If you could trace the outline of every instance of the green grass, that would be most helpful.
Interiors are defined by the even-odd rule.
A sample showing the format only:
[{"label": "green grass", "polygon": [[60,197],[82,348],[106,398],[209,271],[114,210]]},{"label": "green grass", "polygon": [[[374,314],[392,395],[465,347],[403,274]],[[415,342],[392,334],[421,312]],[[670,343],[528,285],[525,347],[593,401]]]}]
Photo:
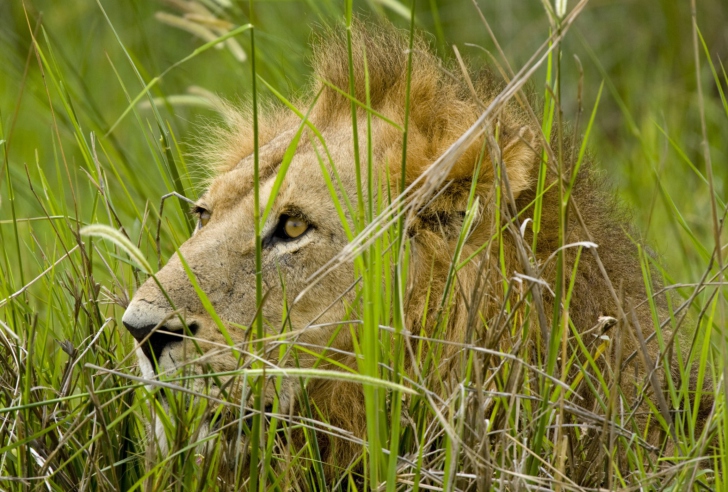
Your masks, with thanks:
[{"label": "green grass", "polygon": [[[190,234],[192,224],[184,198],[197,199],[205,176],[190,157],[203,119],[217,116],[201,93],[252,102],[292,100],[307,79],[311,25],[350,21],[352,10],[387,17],[406,30],[411,23],[429,33],[441,55],[452,57],[452,43],[475,65],[496,62],[503,70],[516,72],[559,25],[539,1],[489,2],[481,7],[500,45],[494,45],[471,1],[373,1],[354,4],[326,1],[261,2],[252,4],[205,2],[226,25],[205,40],[155,20],[155,12],[179,13],[164,2],[35,1],[0,5],[0,383],[0,490],[202,490],[218,488],[217,472],[224,446],[213,433],[203,459],[196,432],[209,415],[217,414],[231,433],[266,442],[245,459],[241,451],[234,473],[238,485],[249,476],[251,490],[285,489],[296,473],[314,489],[325,488],[314,434],[328,431],[323,423],[304,427],[312,444],[288,457],[277,454],[276,440],[293,429],[284,419],[271,419],[266,433],[260,410],[247,422],[233,418],[242,402],[217,402],[161,384],[150,390],[138,378],[133,340],[120,324],[123,307],[148,272],[171,256]],[[593,153],[633,213],[636,228],[661,257],[657,266],[646,251],[642,269],[657,268],[668,291],[670,326],[681,326],[687,342],[674,345],[683,374],[712,380],[716,405],[702,436],[688,386],[670,386],[664,403],[675,419],[678,443],[666,463],[658,463],[634,446],[628,458],[632,485],[643,479],[646,488],[727,490],[728,408],[726,404],[728,291],[724,288],[728,236],[722,226],[728,200],[728,78],[726,74],[728,9],[718,0],[698,3],[699,36],[693,36],[691,12],[686,2],[609,2],[591,1],[546,63],[529,80],[544,100],[543,132],[558,135],[570,124]],[[368,418],[367,439],[373,448],[363,456],[363,483],[343,474],[342,483],[367,488],[386,481],[386,490],[454,489],[468,482],[467,474],[479,475],[476,490],[545,486],[575,490],[558,472],[564,446],[563,405],[569,368],[584,362],[566,351],[565,337],[573,328],[556,309],[551,342],[538,367],[526,368],[519,362],[532,360],[523,347],[502,360],[496,393],[485,392],[476,349],[460,353],[464,389],[441,402],[433,385],[448,375],[435,374],[444,347],[413,332],[407,343],[420,357],[426,378],[407,380],[403,315],[409,253],[401,222],[394,222],[353,259],[360,282],[351,315],[363,361],[355,374],[344,368],[330,376],[363,383]],[[356,237],[391,203],[382,189],[373,204],[372,153],[357,156],[358,193],[338,204],[339,217],[352,216],[350,235]],[[260,364],[253,362],[241,371],[255,409],[262,410]],[[160,457],[144,422],[161,418],[172,451]],[[611,398],[599,403],[611,417],[619,388],[611,387],[612,375],[585,382]],[[574,282],[565,270],[554,287],[567,310]],[[490,398],[489,414],[476,422],[460,407]],[[150,412],[156,390],[166,392],[171,415]],[[537,374],[522,388],[511,388],[508,376],[521,370]],[[656,401],[650,418],[654,425],[667,427],[665,410]],[[585,363],[596,368],[595,355],[572,333]],[[88,236],[90,224],[106,224],[120,233]],[[508,420],[511,431],[487,436],[488,424]],[[456,255],[447,282],[453,284],[455,271],[472,258]],[[608,486],[618,490],[628,485],[614,468]],[[303,397],[303,416],[318,421],[317,409]],[[322,375],[320,368],[295,373],[304,380]],[[442,303],[445,324],[450,304],[446,295],[429,303]],[[366,140],[367,128],[354,128],[352,138]],[[292,469],[278,476],[275,469],[288,459]],[[466,224],[478,206],[471,194]],[[159,218],[161,196],[176,192],[168,199]],[[516,332],[521,321],[514,315],[508,326]],[[536,309],[533,299],[524,297],[524,309]],[[264,319],[256,317],[257,334],[262,336]],[[334,175],[329,183],[333,197],[339,184]],[[567,200],[571,189],[566,181],[560,195]],[[327,169],[329,156],[321,155],[321,169]],[[697,468],[689,461],[708,456]],[[532,477],[518,482],[513,472]]]}]

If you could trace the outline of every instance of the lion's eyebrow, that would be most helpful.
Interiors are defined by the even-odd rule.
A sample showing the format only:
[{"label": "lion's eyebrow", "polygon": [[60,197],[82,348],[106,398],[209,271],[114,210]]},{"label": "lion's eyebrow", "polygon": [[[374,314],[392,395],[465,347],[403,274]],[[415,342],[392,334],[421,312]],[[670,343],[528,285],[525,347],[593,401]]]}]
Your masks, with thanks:
[{"label": "lion's eyebrow", "polygon": [[205,206],[206,199],[209,193],[209,189],[205,189],[198,197],[193,204],[192,203],[193,208]]}]

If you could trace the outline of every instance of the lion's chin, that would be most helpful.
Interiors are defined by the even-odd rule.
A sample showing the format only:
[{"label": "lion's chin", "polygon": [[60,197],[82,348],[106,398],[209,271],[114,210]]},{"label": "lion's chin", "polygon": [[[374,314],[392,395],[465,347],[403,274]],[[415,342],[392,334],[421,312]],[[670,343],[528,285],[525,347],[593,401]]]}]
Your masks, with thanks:
[{"label": "lion's chin", "polygon": [[[220,444],[220,440],[225,443],[225,451],[220,459],[227,461],[242,457],[242,463],[245,464],[249,451],[250,444],[246,432],[239,434],[239,420],[236,416],[230,415],[220,418],[210,415],[195,426],[194,434],[188,444],[196,443],[194,454],[200,462],[209,458],[216,453],[216,449]],[[159,405],[151,409],[151,420],[147,422],[150,433],[149,439],[154,441],[154,447],[158,456],[167,457],[171,448],[163,422],[158,413],[163,412],[170,418],[170,406],[163,392],[157,392],[157,400]],[[251,416],[243,418],[244,424],[250,428],[252,424]]]},{"label": "lion's chin", "polygon": [[[216,417],[214,412],[200,423],[195,437],[200,443],[196,451],[199,456],[206,456],[211,450],[210,445],[215,439],[207,439],[213,434],[221,432],[229,433],[236,430],[238,426],[234,424],[239,420],[228,413],[229,409],[224,417]],[[148,391],[152,393],[166,415],[170,417],[170,407],[165,391],[160,391],[159,385],[153,384],[161,379],[155,370],[154,366],[142,349],[138,347],[136,353],[139,369],[143,378],[149,382],[146,386]],[[149,430],[153,432],[153,437],[157,449],[161,456],[166,456],[169,452],[170,447],[162,420],[157,414],[159,407],[150,409],[152,416],[149,425]],[[190,389],[218,400],[223,394],[216,386],[206,387],[201,381],[195,380]],[[252,416],[243,417],[243,422],[250,428],[252,424]],[[201,396],[184,395],[189,398],[191,406],[197,399],[205,397]],[[176,368],[165,368],[163,364],[161,368],[163,373],[173,373]],[[243,445],[244,441],[241,437],[239,445]],[[171,381],[164,381],[165,385]],[[270,408],[265,409],[269,412]]]},{"label": "lion's chin", "polygon": [[[207,421],[200,423],[197,429],[197,441],[201,443],[197,445],[195,455],[202,457],[208,457],[212,451],[212,446],[207,438],[214,433],[219,432],[219,424],[215,423],[208,419]],[[151,425],[153,426],[154,438],[158,453],[162,456],[168,456],[170,448],[166,433],[162,421],[155,415],[153,415]],[[161,405],[167,413],[169,410],[169,406],[165,399],[162,399]]]},{"label": "lion's chin", "polygon": [[136,354],[139,367],[143,378],[148,380],[152,380],[156,379],[156,374],[153,365],[147,357],[142,348],[139,345],[136,349]]}]

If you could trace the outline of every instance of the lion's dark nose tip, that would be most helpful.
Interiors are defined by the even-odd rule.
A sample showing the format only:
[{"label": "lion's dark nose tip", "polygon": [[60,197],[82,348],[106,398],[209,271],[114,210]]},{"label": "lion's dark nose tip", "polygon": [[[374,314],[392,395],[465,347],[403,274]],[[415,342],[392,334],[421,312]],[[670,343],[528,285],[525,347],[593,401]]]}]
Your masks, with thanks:
[{"label": "lion's dark nose tip", "polygon": [[129,322],[122,319],[122,322],[124,326],[129,332],[137,341],[141,341],[148,336],[157,325],[158,324],[147,324],[139,326],[133,324]]},{"label": "lion's dark nose tip", "polygon": [[164,322],[168,313],[152,304],[142,300],[132,300],[125,312],[122,318],[122,322],[125,327],[136,340],[140,341],[149,335],[156,326]]}]

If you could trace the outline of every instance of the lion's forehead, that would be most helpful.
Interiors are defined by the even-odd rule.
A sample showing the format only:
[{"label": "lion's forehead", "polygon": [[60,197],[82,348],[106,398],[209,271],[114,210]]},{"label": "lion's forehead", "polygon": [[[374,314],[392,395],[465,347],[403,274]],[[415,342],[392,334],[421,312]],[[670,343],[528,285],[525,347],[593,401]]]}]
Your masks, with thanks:
[{"label": "lion's forehead", "polygon": [[[352,134],[350,128],[334,128],[324,133],[322,142],[312,132],[306,131],[299,135],[297,145],[289,162],[282,166],[289,158],[287,154],[296,139],[297,131],[284,131],[262,146],[258,153],[258,172],[259,194],[261,207],[265,207],[280,172],[286,167],[278,192],[279,199],[295,199],[303,205],[309,203],[314,204],[328,196],[328,190],[322,172],[327,172],[331,179],[344,186],[346,192],[352,192],[355,181],[354,152],[352,145]],[[235,167],[216,176],[205,193],[204,200],[217,214],[239,207],[240,203],[252,207],[253,202],[255,175],[255,155],[251,154],[241,160]],[[362,145],[360,152],[366,152],[366,147]]]}]

